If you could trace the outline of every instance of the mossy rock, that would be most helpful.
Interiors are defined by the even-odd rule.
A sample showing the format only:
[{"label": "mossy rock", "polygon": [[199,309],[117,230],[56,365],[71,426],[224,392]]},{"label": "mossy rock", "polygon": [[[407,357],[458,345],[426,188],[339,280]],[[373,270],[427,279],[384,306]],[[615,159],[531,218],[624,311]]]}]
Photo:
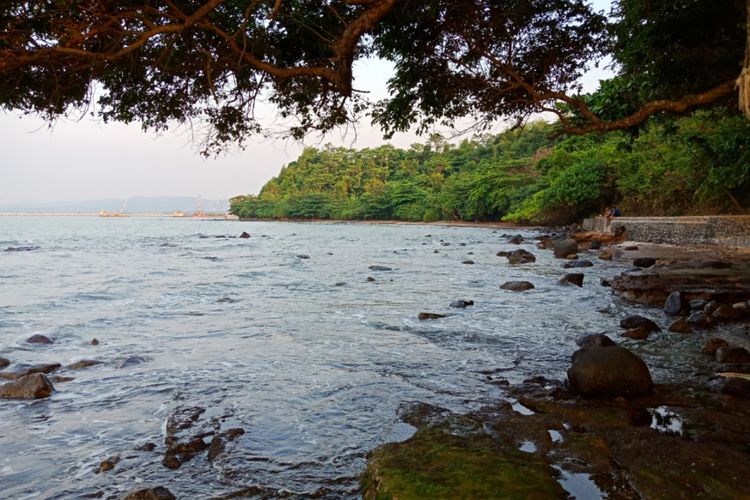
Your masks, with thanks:
[{"label": "mossy rock", "polygon": [[447,433],[439,428],[427,428],[419,431],[410,439],[401,443],[392,443],[381,446],[371,453],[369,463],[363,477],[363,498],[368,499],[428,499],[433,498],[496,499],[525,499],[566,498],[567,494],[553,476],[554,472],[540,456],[501,446],[499,442],[486,435],[458,437]]}]

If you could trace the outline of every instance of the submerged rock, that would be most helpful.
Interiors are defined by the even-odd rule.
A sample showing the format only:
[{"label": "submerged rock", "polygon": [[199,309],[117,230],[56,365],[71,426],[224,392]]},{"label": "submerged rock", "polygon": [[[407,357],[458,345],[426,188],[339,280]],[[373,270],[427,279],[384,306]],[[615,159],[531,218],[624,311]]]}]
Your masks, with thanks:
[{"label": "submerged rock", "polygon": [[7,359],[3,357],[0,357],[0,370],[5,368],[10,365],[10,361]]},{"label": "submerged rock", "polygon": [[310,256],[306,254],[299,254],[298,253],[297,258],[304,260],[310,259]]},{"label": "submerged rock", "polygon": [[707,354],[714,355],[718,348],[722,347],[726,347],[729,345],[727,341],[721,338],[713,337],[708,340],[702,347],[702,352]]},{"label": "submerged rock", "polygon": [[580,349],[573,354],[571,367],[568,371],[568,379],[572,389],[586,397],[607,398],[625,397],[630,398],[646,395],[652,391],[653,384],[649,370],[645,363],[636,355],[624,347],[618,346],[608,346],[585,349]]},{"label": "submerged rock", "polygon": [[8,247],[4,250],[7,252],[16,252],[33,251],[38,250],[42,247],[35,245],[27,245],[25,246]]},{"label": "submerged rock", "polygon": [[418,315],[418,319],[421,320],[429,320],[443,318],[447,316],[444,314],[428,312],[420,312]]},{"label": "submerged rock", "polygon": [[45,363],[32,365],[19,363],[13,366],[8,370],[0,372],[0,378],[5,379],[15,380],[30,374],[39,373],[50,374],[62,366],[58,363]]},{"label": "submerged rock", "polygon": [[26,339],[26,343],[38,344],[42,344],[46,345],[54,343],[54,340],[44,335],[36,334]]},{"label": "submerged rock", "polygon": [[474,305],[474,301],[472,300],[460,299],[459,300],[453,301],[450,305],[450,307],[457,308],[465,308],[469,306],[473,306]]},{"label": "submerged rock", "polygon": [[650,319],[644,317],[639,315],[630,315],[620,321],[620,326],[626,329],[643,328],[650,332],[653,331],[660,331],[660,329],[656,323]]},{"label": "submerged rock", "polygon": [[578,241],[569,237],[568,239],[562,239],[554,240],[552,244],[553,245],[554,255],[557,258],[565,258],[569,256],[574,255],[578,252]]},{"label": "submerged rock", "polygon": [[523,237],[520,235],[514,235],[508,239],[508,243],[510,244],[514,244],[519,245],[517,244],[522,244],[524,241]]},{"label": "submerged rock", "polygon": [[534,288],[533,284],[527,281],[509,281],[500,286],[501,289],[517,292],[529,290]]},{"label": "submerged rock", "polygon": [[39,399],[49,397],[55,390],[51,381],[43,373],[33,373],[24,376],[12,382],[7,383],[0,386],[0,398],[7,399]]},{"label": "submerged rock", "polygon": [[145,363],[149,360],[141,356],[130,356],[124,359],[118,364],[117,368],[120,369],[128,368],[134,366]]},{"label": "submerged rock", "polygon": [[158,486],[157,487],[140,489],[129,493],[122,500],[176,500],[176,498],[166,487]]},{"label": "submerged rock", "polygon": [[393,269],[389,267],[381,265],[372,265],[368,267],[369,270],[376,271],[390,271]]},{"label": "submerged rock", "polygon": [[583,260],[572,260],[568,262],[566,262],[563,266],[563,268],[576,268],[589,267],[593,266],[593,262],[589,260],[581,259]]},{"label": "submerged rock", "polygon": [[599,254],[598,258],[602,260],[605,260],[610,261],[613,259],[613,255],[612,252],[608,251],[603,251]]},{"label": "submerged rock", "polygon": [[400,403],[397,410],[397,415],[399,419],[415,427],[421,427],[427,425],[433,425],[445,420],[451,413],[448,409],[439,406],[417,401],[409,401]]},{"label": "submerged rock", "polygon": [[526,263],[535,262],[536,260],[535,256],[531,253],[523,249],[518,249],[511,252],[506,255],[508,260],[510,264],[521,264]]},{"label": "submerged rock", "polygon": [[469,265],[473,265],[475,261],[468,259],[462,262],[462,264]]},{"label": "submerged rock", "polygon": [[101,364],[103,362],[96,360],[84,359],[66,366],[66,369],[71,370],[78,370]]},{"label": "submerged rock", "polygon": [[582,273],[569,273],[559,280],[559,284],[563,285],[570,284],[577,285],[575,286],[581,287],[583,286],[584,274]]},{"label": "submerged rock", "polygon": [[239,238],[244,239],[248,239],[252,236],[247,232],[243,231],[240,235]]}]

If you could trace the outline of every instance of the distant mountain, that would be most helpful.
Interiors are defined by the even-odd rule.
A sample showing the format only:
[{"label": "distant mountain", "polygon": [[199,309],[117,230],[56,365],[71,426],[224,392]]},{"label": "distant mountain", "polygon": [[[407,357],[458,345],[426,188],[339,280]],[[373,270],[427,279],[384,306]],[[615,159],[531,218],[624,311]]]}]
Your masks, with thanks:
[{"label": "distant mountain", "polygon": [[[192,197],[133,197],[125,200],[121,199],[109,199],[67,202],[28,202],[5,205],[0,205],[0,212],[35,212],[58,213],[62,212],[69,213],[97,213],[101,211],[117,212],[125,205],[123,212],[131,214],[144,213],[170,213],[174,211],[181,211],[191,215],[199,209],[199,199]],[[225,213],[229,207],[228,200],[220,200],[200,199],[200,205],[204,213]]]}]

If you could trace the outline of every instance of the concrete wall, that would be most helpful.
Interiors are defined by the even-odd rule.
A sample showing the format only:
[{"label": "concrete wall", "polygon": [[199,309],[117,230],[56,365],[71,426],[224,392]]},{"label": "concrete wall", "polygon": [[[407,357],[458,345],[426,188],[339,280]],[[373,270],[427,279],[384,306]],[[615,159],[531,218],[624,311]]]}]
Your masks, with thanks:
[{"label": "concrete wall", "polygon": [[611,224],[607,225],[606,218],[598,217],[584,221],[584,228],[595,231],[605,232],[610,231],[615,232],[621,227],[625,228],[627,240],[659,243],[680,244],[711,244],[727,246],[750,247],[750,216],[702,216],[698,217],[618,217],[612,219]]}]

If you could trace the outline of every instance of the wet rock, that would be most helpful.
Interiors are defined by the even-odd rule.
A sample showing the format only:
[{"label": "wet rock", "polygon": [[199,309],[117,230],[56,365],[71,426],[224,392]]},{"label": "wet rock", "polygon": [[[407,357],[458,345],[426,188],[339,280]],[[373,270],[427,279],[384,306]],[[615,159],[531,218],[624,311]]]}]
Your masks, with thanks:
[{"label": "wet rock", "polygon": [[451,413],[448,409],[438,406],[418,401],[400,402],[396,413],[399,419],[415,427],[422,427],[426,425],[436,424],[446,419]]},{"label": "wet rock", "polygon": [[612,285],[611,280],[608,279],[603,277],[600,277],[600,285],[603,287],[611,287]]},{"label": "wet rock", "polygon": [[97,473],[102,473],[114,469],[116,465],[120,461],[120,457],[116,456],[113,456],[101,462],[98,468]]},{"label": "wet rock", "polygon": [[469,265],[473,265],[475,261],[468,259],[462,262],[462,264]]},{"label": "wet rock", "polygon": [[498,251],[496,254],[496,256],[501,257],[507,257],[509,256],[511,252],[509,251]]},{"label": "wet rock", "polygon": [[706,304],[703,309],[703,313],[709,316],[713,316],[713,313],[719,308],[720,304],[720,303],[714,300],[709,300]]},{"label": "wet rock", "polygon": [[715,356],[717,361],[722,363],[739,364],[750,363],[750,353],[744,347],[721,346],[716,349]]},{"label": "wet rock", "polygon": [[553,240],[552,246],[553,245],[554,256],[557,258],[565,258],[569,256],[574,255],[578,252],[578,244],[577,240],[570,238],[566,239]]},{"label": "wet rock", "polygon": [[443,318],[447,316],[444,314],[428,312],[420,312],[418,315],[418,319],[421,320],[429,320]]},{"label": "wet rock", "polygon": [[54,340],[44,335],[36,334],[26,339],[27,343],[37,344],[41,344],[46,345],[54,343]]},{"label": "wet rock", "polygon": [[376,281],[374,277],[370,276],[369,275],[366,279],[367,282],[374,282]]},{"label": "wet rock", "polygon": [[589,349],[581,349],[575,352],[572,357],[572,365],[568,372],[568,378],[571,388],[585,397],[609,398],[623,397],[630,398],[649,394],[653,388],[653,383],[648,368],[640,358],[624,347],[618,346],[608,346]]},{"label": "wet rock", "polygon": [[616,345],[616,343],[610,339],[607,335],[599,333],[600,334],[588,334],[580,336],[576,339],[576,344],[583,348],[590,348],[612,346]]},{"label": "wet rock", "polygon": [[583,259],[584,260],[572,260],[568,262],[566,262],[563,266],[563,268],[576,268],[589,267],[593,266],[593,262],[592,261]]},{"label": "wet rock", "polygon": [[750,310],[750,304],[747,302],[742,301],[744,302],[740,302],[733,304],[732,303],[732,308],[737,312],[738,316],[746,315]]},{"label": "wet rock", "polygon": [[51,381],[43,373],[32,373],[32,374],[24,376],[12,382],[7,383],[0,386],[0,399],[39,399],[49,397],[55,390]]},{"label": "wet rock", "polygon": [[603,251],[599,254],[598,258],[602,260],[610,261],[614,258],[612,252],[608,251]]},{"label": "wet rock", "polygon": [[501,289],[517,292],[529,290],[534,288],[533,284],[527,281],[509,281],[500,286]]},{"label": "wet rock", "polygon": [[243,239],[247,239],[251,238],[251,235],[247,232],[243,231],[239,236],[239,238]]},{"label": "wet rock", "polygon": [[678,290],[670,294],[664,304],[664,311],[667,316],[681,316],[688,315],[690,311],[690,304],[683,295]]},{"label": "wet rock", "polygon": [[645,427],[650,426],[653,420],[653,416],[646,408],[640,407],[635,408],[630,408],[628,411],[628,416],[629,424],[636,427]]},{"label": "wet rock", "polygon": [[589,245],[589,249],[592,250],[597,250],[601,248],[602,246],[602,242],[596,239],[592,239]]},{"label": "wet rock", "polygon": [[691,314],[687,319],[688,323],[694,326],[706,328],[712,326],[713,322],[711,317],[699,311]]},{"label": "wet rock", "polygon": [[223,433],[223,434],[226,438],[229,441],[233,441],[238,437],[245,434],[245,430],[241,428],[231,428],[224,432]]},{"label": "wet rock", "polygon": [[393,270],[389,267],[381,265],[372,265],[368,267],[369,270],[376,271],[389,271]]},{"label": "wet rock", "polygon": [[702,352],[707,354],[714,355],[719,347],[726,347],[729,345],[727,341],[721,338],[713,337],[706,342],[702,348]]},{"label": "wet rock", "polygon": [[690,301],[689,302],[689,303],[691,310],[703,310],[703,308],[707,305],[708,301],[704,299],[695,299]]},{"label": "wet rock", "polygon": [[171,447],[176,441],[176,436],[178,432],[191,428],[194,424],[206,410],[204,407],[196,406],[191,407],[182,407],[175,410],[170,416],[167,421],[166,430],[167,436],[167,440],[166,444]]},{"label": "wet rock", "polygon": [[131,367],[139,365],[147,362],[148,360],[146,358],[139,356],[129,356],[120,362],[117,367],[118,369],[122,369]]},{"label": "wet rock", "polygon": [[633,260],[633,266],[640,268],[649,268],[655,265],[656,259],[649,257],[641,257]]},{"label": "wet rock", "polygon": [[19,363],[19,364],[14,365],[9,369],[0,373],[0,378],[12,380],[18,379],[27,375],[38,373],[48,374],[53,372],[62,366],[58,363],[45,363],[32,365]]},{"label": "wet rock", "polygon": [[127,494],[122,500],[176,500],[176,498],[166,487],[160,486],[157,487],[140,489]]},{"label": "wet rock", "polygon": [[474,305],[474,301],[472,300],[460,299],[459,300],[453,301],[450,305],[450,307],[457,308],[465,308],[469,306],[473,306]]},{"label": "wet rock", "polygon": [[167,451],[164,456],[162,462],[163,466],[169,469],[177,469],[181,467],[182,463],[175,452]]},{"label": "wet rock", "polygon": [[218,436],[213,438],[208,448],[207,459],[211,462],[224,452],[225,448],[225,444],[223,439]]},{"label": "wet rock", "polygon": [[732,306],[725,304],[720,304],[713,312],[711,315],[714,318],[720,321],[730,321],[738,318],[742,314],[736,310]]},{"label": "wet rock", "polygon": [[644,327],[637,327],[639,328],[630,329],[622,333],[621,336],[635,340],[645,340],[649,337],[650,330]]},{"label": "wet rock", "polygon": [[584,277],[584,273],[569,273],[559,280],[559,284],[564,285],[568,284],[572,284],[582,288]]},{"label": "wet rock", "polygon": [[95,338],[93,338],[90,343],[92,344],[90,345],[99,345],[99,340]]},{"label": "wet rock", "polygon": [[3,357],[0,357],[0,370],[5,368],[10,365],[10,361],[7,359]]},{"label": "wet rock", "polygon": [[677,333],[691,333],[692,331],[691,327],[686,318],[682,317],[674,321],[669,327],[669,331]]},{"label": "wet rock", "polygon": [[134,448],[135,450],[139,451],[143,451],[150,452],[155,450],[156,448],[156,444],[151,442],[147,442]]},{"label": "wet rock", "polygon": [[64,383],[69,382],[75,380],[75,377],[56,375],[52,375],[48,378],[54,383]]},{"label": "wet rock", "polygon": [[66,366],[66,369],[71,370],[78,370],[101,364],[103,362],[96,360],[84,359]]},{"label": "wet rock", "polygon": [[626,246],[625,245],[624,250],[629,251],[635,251],[639,250],[639,247],[634,245],[629,245],[631,246]]},{"label": "wet rock", "polygon": [[639,315],[630,315],[620,321],[620,326],[626,329],[643,328],[650,332],[653,331],[660,331],[660,329],[656,323],[650,319],[644,317]]},{"label": "wet rock", "polygon": [[298,253],[297,258],[304,260],[310,259],[310,256],[306,254],[299,254]]},{"label": "wet rock", "polygon": [[531,253],[523,249],[517,249],[507,255],[508,260],[510,264],[522,264],[526,263],[535,262],[536,260],[535,256]]},{"label": "wet rock", "polygon": [[342,287],[346,285],[346,282],[341,281],[339,282],[334,283],[334,286],[338,287]]}]

